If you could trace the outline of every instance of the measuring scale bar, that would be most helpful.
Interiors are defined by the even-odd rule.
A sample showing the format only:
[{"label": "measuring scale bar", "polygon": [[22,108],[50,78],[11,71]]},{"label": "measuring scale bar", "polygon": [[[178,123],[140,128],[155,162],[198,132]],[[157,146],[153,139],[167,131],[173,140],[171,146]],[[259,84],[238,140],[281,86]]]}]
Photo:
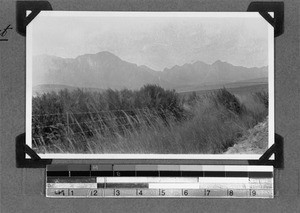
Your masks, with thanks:
[{"label": "measuring scale bar", "polygon": [[46,188],[47,197],[54,198],[141,198],[145,197],[149,198],[158,197],[165,198],[163,197],[194,198],[257,198],[273,198],[273,191],[264,189],[249,189],[251,190],[243,189],[177,189],[169,188],[151,189],[147,188],[145,189],[141,188],[135,189],[137,188],[107,188],[103,189],[73,188]]},{"label": "measuring scale bar", "polygon": [[[196,198],[274,198],[273,171],[273,167],[269,166],[201,166],[189,165],[168,167],[167,165],[140,167],[131,165],[123,167],[121,165],[115,166],[82,166],[76,169],[74,165],[71,167],[60,165],[56,171],[54,166],[47,170],[46,189],[46,197],[58,198],[120,198],[165,197]],[[138,170],[141,171],[148,171],[151,169],[158,169],[156,175],[164,174],[163,176],[152,176],[148,177],[142,176],[138,176]],[[99,176],[94,176],[91,172],[93,169],[98,171]],[[195,177],[195,174],[203,174],[203,176]],[[170,171],[173,169],[180,169],[180,171]],[[112,169],[111,173],[107,172],[108,169]],[[180,174],[180,176],[172,176],[175,174]],[[108,176],[101,176],[104,174],[108,174]],[[162,174],[161,170],[166,172]],[[104,173],[101,169],[105,170]],[[164,175],[170,175],[169,177]]]}]

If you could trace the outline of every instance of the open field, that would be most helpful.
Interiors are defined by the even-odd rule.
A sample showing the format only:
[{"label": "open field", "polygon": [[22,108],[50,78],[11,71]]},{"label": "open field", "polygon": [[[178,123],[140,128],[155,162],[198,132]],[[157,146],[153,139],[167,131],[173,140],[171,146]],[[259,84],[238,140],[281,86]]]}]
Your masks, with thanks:
[{"label": "open field", "polygon": [[254,90],[247,93],[245,88],[239,88],[240,94],[236,96],[224,88],[217,90],[198,93],[193,92],[183,98],[177,93],[154,85],[148,85],[136,91],[126,90],[117,91],[107,90],[101,93],[79,90],[72,91],[64,90],[57,93],[48,93],[33,98],[32,132],[33,148],[39,153],[99,153],[108,154],[112,153],[133,154],[214,154],[223,153],[247,134],[248,130],[264,120],[268,113],[268,97],[264,89]]},{"label": "open field", "polygon": [[[268,84],[266,83],[255,83],[251,85],[231,85],[225,86],[226,88],[228,91],[235,95],[246,95],[252,93],[260,92],[263,91],[267,92],[268,90]],[[222,89],[224,86],[220,86],[216,85],[217,86],[212,86],[209,88],[204,88],[200,90],[189,91],[185,92],[179,92],[180,96],[184,96],[184,97],[189,95],[193,92],[195,91],[197,95],[201,96],[211,92],[213,92],[219,89]]]}]

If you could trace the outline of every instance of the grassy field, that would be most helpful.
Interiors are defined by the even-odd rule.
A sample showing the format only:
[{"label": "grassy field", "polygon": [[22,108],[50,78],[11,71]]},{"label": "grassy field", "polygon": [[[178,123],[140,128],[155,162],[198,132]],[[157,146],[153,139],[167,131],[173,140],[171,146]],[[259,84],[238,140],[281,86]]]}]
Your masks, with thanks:
[{"label": "grassy field", "polygon": [[153,154],[216,154],[223,153],[245,135],[248,130],[265,119],[268,114],[268,96],[264,89],[254,92],[242,93],[235,95],[224,88],[200,93],[193,92],[182,97],[174,91],[166,90],[154,85],[146,85],[138,91],[123,90],[119,91],[107,90],[103,92],[91,92],[79,90],[73,91],[63,90],[57,93],[47,93],[33,98],[32,132],[33,142],[33,148],[39,153],[92,153]]},{"label": "grassy field", "polygon": [[[249,94],[253,94],[257,92],[267,92],[268,90],[268,84],[263,83],[259,83],[261,84],[258,84],[234,87],[226,87],[227,90],[231,93],[237,96],[246,96]],[[191,93],[196,92],[196,94],[200,96],[209,93],[213,92],[219,89],[223,88],[222,86],[221,88],[213,89],[208,89],[200,90],[185,92],[179,92],[179,95],[182,97],[188,97]]]}]

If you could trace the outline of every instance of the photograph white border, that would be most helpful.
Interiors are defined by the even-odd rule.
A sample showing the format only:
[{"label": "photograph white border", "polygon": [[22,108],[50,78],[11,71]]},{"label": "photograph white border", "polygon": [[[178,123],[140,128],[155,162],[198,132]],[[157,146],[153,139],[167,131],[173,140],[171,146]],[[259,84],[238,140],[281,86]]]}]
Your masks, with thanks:
[{"label": "photograph white border", "polygon": [[[64,17],[68,16],[85,17],[125,17],[169,17],[205,17],[232,18],[236,17],[245,18],[255,18],[259,17],[265,19],[257,12],[115,12],[117,11],[108,12],[96,11],[98,12],[84,11],[41,11],[37,16],[47,16]],[[116,154],[72,154],[68,153],[58,154],[38,154],[41,158],[60,159],[138,159],[175,159],[179,160],[184,159],[213,159],[217,160],[221,159],[232,160],[257,160],[262,155],[258,154]],[[32,35],[32,26],[37,17],[27,25],[26,32],[26,144],[30,147],[32,147],[32,44],[33,40]],[[274,101],[274,29],[272,25],[268,23],[268,83],[269,101],[268,147],[270,147],[275,141]],[[273,17],[273,12],[269,14]]]}]

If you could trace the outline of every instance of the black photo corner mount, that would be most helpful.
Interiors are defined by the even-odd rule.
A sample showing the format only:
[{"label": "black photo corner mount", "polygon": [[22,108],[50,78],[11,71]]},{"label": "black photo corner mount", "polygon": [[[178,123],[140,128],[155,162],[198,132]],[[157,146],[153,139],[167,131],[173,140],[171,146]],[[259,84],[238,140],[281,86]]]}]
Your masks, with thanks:
[{"label": "black photo corner mount", "polygon": [[[275,143],[260,157],[258,161],[254,160],[255,161],[248,161],[249,163],[249,165],[272,165],[277,169],[283,169],[284,167],[284,162],[283,153],[284,147],[283,142],[284,144],[284,138],[278,134],[275,133]],[[270,160],[270,158],[274,153],[274,160]]]},{"label": "black photo corner mount", "polygon": [[[274,28],[274,37],[278,37],[284,33],[284,2],[262,2],[256,1],[258,2],[251,2],[249,6],[248,7],[247,11],[254,12],[259,12],[262,17],[271,24]],[[268,13],[269,12],[274,12],[274,18]]]},{"label": "black photo corner mount", "polygon": [[[39,14],[41,10],[52,10],[52,8],[51,4],[47,1],[17,1],[16,4],[16,29],[19,34],[23,36],[26,36],[26,26]],[[26,15],[26,11],[28,10],[32,12],[27,16]]]},{"label": "black photo corner mount", "polygon": [[[52,159],[42,159],[38,156],[34,150],[33,150],[26,144],[25,139],[25,133],[22,133],[16,137],[16,167],[19,168],[45,168],[46,166],[47,165],[52,163]],[[26,154],[30,156],[30,159],[26,158]]]}]

